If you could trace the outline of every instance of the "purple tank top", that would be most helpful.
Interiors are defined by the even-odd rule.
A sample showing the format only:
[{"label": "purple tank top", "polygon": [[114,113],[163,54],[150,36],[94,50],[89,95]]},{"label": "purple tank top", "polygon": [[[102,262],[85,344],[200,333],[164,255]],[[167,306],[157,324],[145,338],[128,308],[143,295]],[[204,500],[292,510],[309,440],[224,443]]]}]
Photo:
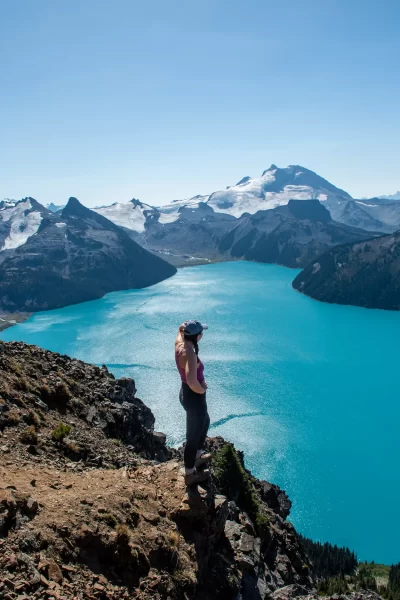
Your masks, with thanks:
[{"label": "purple tank top", "polygon": [[[182,382],[187,383],[185,370],[180,364],[180,360],[179,360],[181,353],[180,351],[175,351],[175,357],[177,368],[181,378]],[[204,380],[204,365],[201,360],[198,360],[197,373],[197,379],[201,384]]]}]

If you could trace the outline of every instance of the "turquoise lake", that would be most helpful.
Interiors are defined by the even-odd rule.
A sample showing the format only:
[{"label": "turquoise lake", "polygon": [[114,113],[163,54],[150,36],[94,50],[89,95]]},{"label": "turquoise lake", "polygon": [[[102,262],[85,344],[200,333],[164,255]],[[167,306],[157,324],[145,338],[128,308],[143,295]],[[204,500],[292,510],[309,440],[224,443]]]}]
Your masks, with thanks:
[{"label": "turquoise lake", "polygon": [[180,269],[176,276],[151,288],[112,293],[102,299],[36,315],[26,322],[0,333],[3,340],[21,340],[97,364],[105,363],[116,376],[131,376],[136,380],[139,397],[151,407],[156,417],[156,428],[167,433],[170,445],[184,440],[184,413],[178,401],[179,382],[174,362],[174,341],[178,325],[187,318],[198,318],[210,325],[200,344],[200,355],[205,363],[211,428],[210,435],[222,435],[244,450],[248,468],[256,475],[276,483],[286,490],[293,502],[290,519],[300,532],[314,539],[349,546],[361,559],[390,564],[400,560],[400,522],[397,511],[400,493],[399,366],[400,313],[318,303],[292,290],[291,283],[296,271],[273,265],[237,262]]}]

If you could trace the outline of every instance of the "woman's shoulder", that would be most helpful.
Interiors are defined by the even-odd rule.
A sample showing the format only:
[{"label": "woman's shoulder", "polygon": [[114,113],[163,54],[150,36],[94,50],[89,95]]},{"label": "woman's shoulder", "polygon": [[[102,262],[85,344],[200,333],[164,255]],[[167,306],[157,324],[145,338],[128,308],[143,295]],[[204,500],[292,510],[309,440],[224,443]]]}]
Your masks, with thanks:
[{"label": "woman's shoulder", "polygon": [[182,356],[185,356],[187,353],[187,349],[184,343],[185,342],[178,341],[176,342],[175,343],[175,352],[178,354]]}]

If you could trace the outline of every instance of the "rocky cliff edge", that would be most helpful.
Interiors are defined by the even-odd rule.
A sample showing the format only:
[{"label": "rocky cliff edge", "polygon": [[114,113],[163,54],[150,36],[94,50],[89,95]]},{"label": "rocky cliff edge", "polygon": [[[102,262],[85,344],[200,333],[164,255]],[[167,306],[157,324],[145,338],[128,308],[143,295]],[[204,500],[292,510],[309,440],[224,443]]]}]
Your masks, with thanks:
[{"label": "rocky cliff edge", "polygon": [[91,365],[23,343],[12,342],[0,345],[0,597],[6,600],[49,599],[117,599],[121,598],[187,600],[290,598],[315,594],[312,568],[293,527],[287,520],[291,504],[285,493],[276,486],[256,479],[244,468],[242,455],[221,438],[209,439],[208,444],[213,453],[213,477],[207,487],[188,490],[184,484],[180,452],[166,447],[164,434],[154,431],[154,415],[137,396],[134,381],[126,378],[117,380],[106,368]]}]

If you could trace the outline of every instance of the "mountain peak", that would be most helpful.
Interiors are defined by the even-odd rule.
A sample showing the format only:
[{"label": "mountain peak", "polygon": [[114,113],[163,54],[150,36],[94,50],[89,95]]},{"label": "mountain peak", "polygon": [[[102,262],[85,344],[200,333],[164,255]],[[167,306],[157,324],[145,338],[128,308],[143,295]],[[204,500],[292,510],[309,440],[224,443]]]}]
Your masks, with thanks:
[{"label": "mountain peak", "polygon": [[62,211],[62,216],[76,216],[80,217],[85,218],[92,215],[92,211],[83,205],[81,203],[76,197],[70,197],[66,205]]},{"label": "mountain peak", "polygon": [[279,166],[278,168],[275,164],[271,164],[271,166],[267,169],[263,171],[262,176],[262,178],[265,174],[275,170],[279,170]]},{"label": "mountain peak", "polygon": [[246,183],[251,180],[251,177],[250,176],[247,176],[243,177],[238,183],[237,182],[235,186],[241,185],[245,183]]}]

